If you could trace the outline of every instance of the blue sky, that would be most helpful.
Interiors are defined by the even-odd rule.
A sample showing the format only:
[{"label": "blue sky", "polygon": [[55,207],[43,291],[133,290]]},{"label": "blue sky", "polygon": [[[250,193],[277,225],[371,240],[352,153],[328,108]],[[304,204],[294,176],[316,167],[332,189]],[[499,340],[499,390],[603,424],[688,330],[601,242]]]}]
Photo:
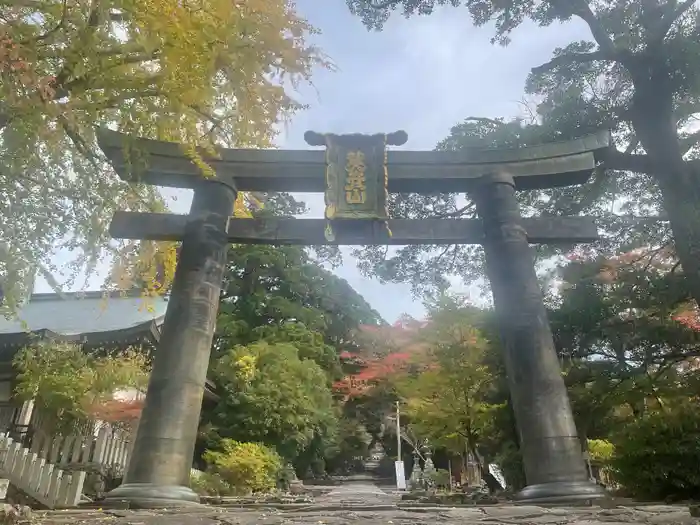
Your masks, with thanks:
[{"label": "blue sky", "polygon": [[[303,140],[303,133],[309,129],[321,132],[389,132],[402,129],[408,132],[409,142],[400,149],[429,150],[448,135],[451,127],[468,116],[511,117],[521,114],[524,81],[530,69],[548,60],[555,48],[577,40],[590,38],[587,28],[580,23],[570,23],[542,29],[525,24],[513,34],[513,43],[507,48],[491,45],[492,27],[474,28],[464,8],[440,7],[430,16],[406,19],[400,15],[393,16],[382,32],[368,32],[357,18],[350,15],[344,0],[297,0],[298,9],[321,33],[312,39],[335,63],[337,71],[318,71],[313,78],[313,87],[304,87],[297,96],[310,108],[297,115],[279,139],[279,147],[298,149],[307,148]],[[353,259],[347,255],[344,265],[335,272],[345,279],[389,321],[393,321],[403,312],[420,318],[424,312],[421,301],[412,299],[408,285],[384,285],[360,275]],[[309,217],[322,217],[322,196],[315,195],[305,199],[310,207]],[[180,197],[175,212],[184,212],[189,199]],[[49,291],[46,283],[40,283],[37,291]],[[101,279],[90,280],[91,287],[99,286]]]}]

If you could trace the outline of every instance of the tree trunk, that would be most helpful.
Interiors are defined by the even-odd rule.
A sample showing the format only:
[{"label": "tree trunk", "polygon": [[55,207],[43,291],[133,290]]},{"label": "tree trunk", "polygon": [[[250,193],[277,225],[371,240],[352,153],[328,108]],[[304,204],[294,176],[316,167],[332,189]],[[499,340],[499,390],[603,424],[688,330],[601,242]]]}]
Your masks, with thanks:
[{"label": "tree trunk", "polygon": [[667,215],[672,231],[677,256],[681,264],[690,294],[700,306],[700,175],[684,162],[673,109],[673,92],[662,72],[643,78],[635,78],[635,91],[632,109],[632,121],[638,138],[649,156],[655,171],[654,178],[661,192],[663,208]]},{"label": "tree trunk", "polygon": [[689,168],[683,166],[670,169],[665,175],[659,175],[655,177],[661,191],[664,208],[668,216],[672,230],[676,252],[681,264],[684,276],[687,282],[688,291],[700,306],[700,184],[697,173],[693,173]]}]

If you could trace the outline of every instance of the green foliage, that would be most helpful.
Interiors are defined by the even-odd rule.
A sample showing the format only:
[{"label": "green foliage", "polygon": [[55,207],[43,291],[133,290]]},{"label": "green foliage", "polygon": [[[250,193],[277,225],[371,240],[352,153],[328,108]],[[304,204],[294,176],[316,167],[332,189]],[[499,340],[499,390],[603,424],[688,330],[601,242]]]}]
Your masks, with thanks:
[{"label": "green foliage", "polygon": [[278,475],[278,487],[286,491],[290,486],[292,482],[296,480],[296,473],[294,468],[291,464],[287,463],[279,470]]},{"label": "green foliage", "polygon": [[450,478],[449,471],[444,469],[437,469],[429,474],[430,480],[435,487],[443,489],[449,488],[450,484]]},{"label": "green foliage", "polygon": [[52,426],[58,431],[69,430],[74,423],[89,420],[95,407],[112,399],[116,391],[130,389],[145,391],[150,371],[146,356],[132,349],[111,353],[86,353],[79,345],[43,341],[19,351],[12,362],[18,372],[17,395],[22,399],[34,399],[35,407],[44,413],[45,424]]},{"label": "green foliage", "polygon": [[615,446],[609,441],[597,439],[590,439],[588,442],[588,452],[592,461],[603,463],[608,463],[613,457],[615,453]]},{"label": "green foliage", "polygon": [[200,496],[227,496],[234,495],[235,491],[219,474],[208,472],[204,472],[196,476],[191,476],[190,481],[190,488]]},{"label": "green foliage", "polygon": [[650,413],[629,423],[614,439],[615,453],[611,463],[614,477],[619,483],[636,497],[648,499],[696,499],[700,493],[700,472],[697,467],[700,463],[700,415],[695,404],[680,404],[668,410]]},{"label": "green foliage", "polygon": [[432,445],[445,447],[461,454],[466,446],[473,452],[487,433],[491,433],[495,412],[499,407],[486,401],[495,379],[485,360],[490,345],[469,323],[476,313],[472,307],[464,307],[454,303],[444,303],[441,308],[431,312],[431,324],[424,329],[419,337],[428,345],[428,353],[415,373],[409,373],[395,381],[395,388],[404,401],[413,432],[420,439],[428,439]]},{"label": "green foliage", "polygon": [[[368,451],[375,445],[380,444],[388,456],[396,457],[396,437],[392,425],[386,425],[386,418],[389,413],[393,413],[398,397],[393,387],[385,377],[375,385],[358,396],[353,396],[347,399],[342,407],[342,416],[344,420],[354,421],[366,431],[371,438],[367,446]],[[389,466],[393,469],[393,463]]]},{"label": "green foliage", "polygon": [[[342,375],[338,353],[353,348],[352,332],[361,324],[379,324],[382,319],[355,290],[311,258],[302,247],[236,246],[230,250],[223,287],[212,359],[212,377],[223,395],[216,409],[205,409],[199,449],[216,447],[219,439],[226,437],[243,441],[262,442],[277,449],[286,461],[293,463],[299,474],[322,474],[326,468],[326,461],[344,464],[343,456],[349,444],[335,431],[340,413],[331,395],[331,383]],[[289,196],[277,195],[267,202],[265,213],[288,215],[298,213],[298,204]]]},{"label": "green foliage", "polygon": [[289,343],[269,343],[262,341],[245,346],[236,346],[220,357],[213,365],[212,375],[221,389],[221,398],[211,418],[212,429],[210,447],[217,447],[217,438],[232,438],[240,441],[259,442],[275,448],[288,461],[293,461],[318,438],[326,439],[333,435],[337,420],[327,376],[317,363],[309,359],[301,359],[298,348]]},{"label": "green foliage", "polygon": [[382,319],[348,283],[323,268],[309,257],[302,247],[241,245],[232,247],[229,253],[220,309],[215,347],[224,350],[236,344],[246,344],[261,340],[272,343],[287,342],[297,347],[301,357],[314,360],[325,370],[337,377],[340,372],[337,354],[352,345],[351,332],[361,324],[379,324]]},{"label": "green foliage", "polygon": [[507,488],[512,491],[517,491],[525,487],[526,483],[522,454],[519,449],[514,440],[507,440],[501,444],[501,446],[494,458],[494,462],[498,464],[505,479]]},{"label": "green foliage", "polygon": [[687,288],[681,276],[675,273],[675,259],[669,257],[661,250],[646,250],[615,258],[572,261],[558,273],[564,281],[556,306],[549,312],[557,346],[564,365],[566,380],[579,432],[582,437],[606,439],[629,420],[660,404],[685,402],[697,392],[698,370],[691,366],[700,342]]},{"label": "green foliage", "polygon": [[220,442],[221,451],[206,451],[203,458],[209,465],[208,472],[217,476],[237,494],[246,494],[271,490],[276,487],[279,474],[282,469],[282,461],[280,457],[274,450],[259,443],[242,443],[229,439],[225,439]]},{"label": "green foliage", "polygon": [[344,414],[339,423],[336,440],[330,448],[326,460],[326,465],[328,472],[340,474],[346,474],[363,470],[365,460],[368,459],[370,454],[369,445],[373,440],[361,423]]}]

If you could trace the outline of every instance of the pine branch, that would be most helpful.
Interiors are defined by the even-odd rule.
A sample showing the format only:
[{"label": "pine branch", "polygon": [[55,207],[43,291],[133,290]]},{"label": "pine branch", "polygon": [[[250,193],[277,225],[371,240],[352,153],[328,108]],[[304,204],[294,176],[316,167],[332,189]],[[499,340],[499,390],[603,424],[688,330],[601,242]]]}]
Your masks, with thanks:
[{"label": "pine branch", "polygon": [[484,124],[490,124],[496,126],[503,126],[506,124],[501,120],[485,117],[481,117],[469,116],[463,120],[468,121],[476,122]]}]

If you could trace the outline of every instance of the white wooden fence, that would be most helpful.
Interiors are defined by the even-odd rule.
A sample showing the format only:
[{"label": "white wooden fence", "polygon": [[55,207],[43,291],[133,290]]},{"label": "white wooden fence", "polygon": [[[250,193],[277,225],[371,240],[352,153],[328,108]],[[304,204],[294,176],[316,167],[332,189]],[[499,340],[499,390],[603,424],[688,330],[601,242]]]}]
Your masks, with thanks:
[{"label": "white wooden fence", "polygon": [[9,480],[11,484],[50,509],[74,507],[78,505],[82,494],[83,485],[87,474],[82,471],[65,472],[15,441],[4,433],[0,433],[0,475]]},{"label": "white wooden fence", "polygon": [[64,436],[51,435],[37,429],[32,437],[31,450],[48,463],[59,465],[95,464],[110,468],[127,469],[130,450],[130,434],[120,429],[107,425],[101,425],[96,435],[94,431],[90,433]]}]

